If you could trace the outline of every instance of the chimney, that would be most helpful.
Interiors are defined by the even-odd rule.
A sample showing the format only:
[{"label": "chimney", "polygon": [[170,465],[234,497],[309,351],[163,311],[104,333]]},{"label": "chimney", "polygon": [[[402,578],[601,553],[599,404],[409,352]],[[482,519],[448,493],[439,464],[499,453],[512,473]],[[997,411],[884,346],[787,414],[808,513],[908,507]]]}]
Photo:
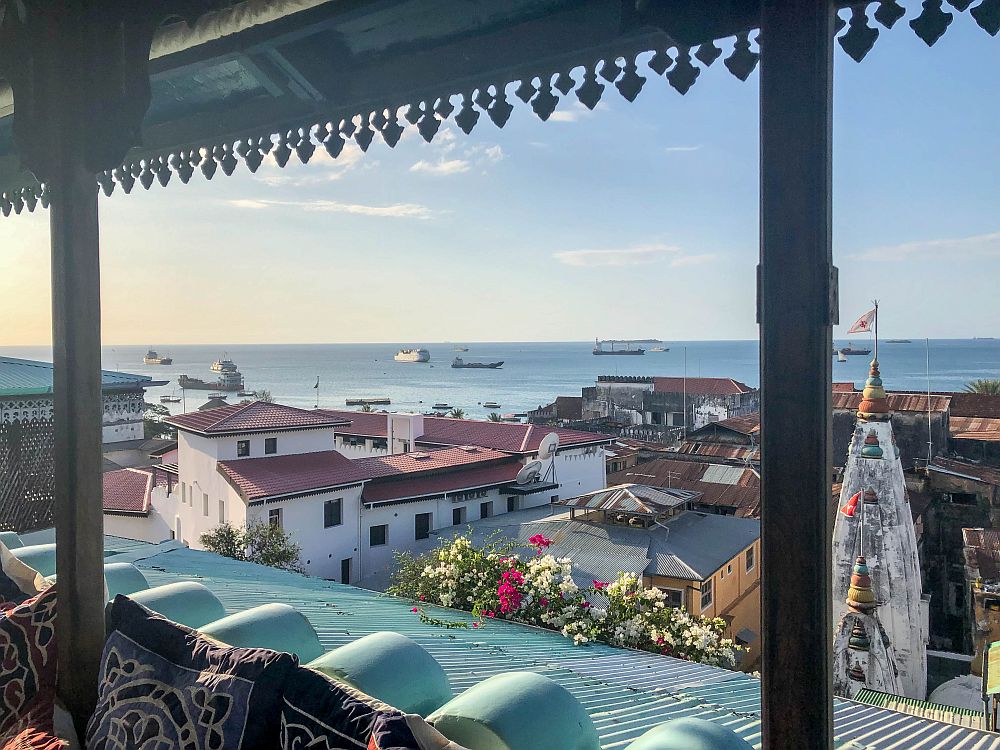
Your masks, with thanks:
[{"label": "chimney", "polygon": [[390,454],[408,453],[413,451],[415,440],[424,433],[423,415],[414,413],[390,413],[387,417],[387,435]]}]

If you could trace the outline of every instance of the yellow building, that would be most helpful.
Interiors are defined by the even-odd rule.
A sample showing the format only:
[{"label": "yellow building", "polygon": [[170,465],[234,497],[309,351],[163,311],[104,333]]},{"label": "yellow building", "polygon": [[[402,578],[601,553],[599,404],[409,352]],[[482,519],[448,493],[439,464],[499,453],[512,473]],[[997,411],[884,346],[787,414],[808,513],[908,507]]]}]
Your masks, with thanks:
[{"label": "yellow building", "polygon": [[638,484],[622,484],[558,502],[569,508],[569,516],[553,537],[562,549],[575,549],[574,562],[589,567],[594,574],[626,572],[641,574],[645,584],[665,590],[671,604],[698,616],[724,618],[728,623],[727,635],[745,649],[740,669],[755,670],[760,654],[760,525],[758,520],[690,511],[690,506],[697,503],[701,493],[688,490],[650,487]]}]

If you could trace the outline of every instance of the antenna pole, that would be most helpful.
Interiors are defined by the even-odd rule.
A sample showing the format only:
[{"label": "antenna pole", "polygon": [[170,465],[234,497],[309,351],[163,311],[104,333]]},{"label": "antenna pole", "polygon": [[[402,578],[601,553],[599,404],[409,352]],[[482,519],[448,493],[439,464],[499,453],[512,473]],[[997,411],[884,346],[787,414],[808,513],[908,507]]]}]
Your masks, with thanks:
[{"label": "antenna pole", "polygon": [[879,305],[878,300],[874,300],[874,333],[874,359],[878,361],[878,307]]},{"label": "antenna pole", "polygon": [[926,375],[927,383],[927,409],[928,431],[928,466],[931,462],[933,457],[932,413],[931,408],[931,392],[929,362],[929,338],[925,338]]},{"label": "antenna pole", "polygon": [[683,420],[682,439],[686,441],[687,418],[688,414],[687,405],[687,391],[686,387],[687,369],[687,348],[685,345],[684,350],[684,364],[683,387]]}]

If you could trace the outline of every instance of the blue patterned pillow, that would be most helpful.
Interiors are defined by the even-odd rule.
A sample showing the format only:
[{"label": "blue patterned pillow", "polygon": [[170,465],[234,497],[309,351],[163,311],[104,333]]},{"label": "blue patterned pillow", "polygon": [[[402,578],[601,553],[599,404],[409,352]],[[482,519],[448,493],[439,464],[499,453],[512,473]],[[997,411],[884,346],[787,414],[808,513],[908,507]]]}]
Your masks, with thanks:
[{"label": "blue patterned pillow", "polygon": [[414,736],[403,714],[359,692],[338,683],[312,669],[301,667],[293,672],[286,685],[281,715],[280,749],[287,750],[306,748],[313,750],[340,750],[354,747],[358,750],[421,750],[422,746]]},{"label": "blue patterned pillow", "polygon": [[87,750],[159,750],[163,748],[195,748],[207,750],[272,747],[277,743],[282,691],[289,675],[298,664],[295,656],[264,649],[226,647],[201,636],[194,631],[164,618],[119,594],[109,607],[109,634],[101,660],[98,705],[88,724],[86,742]]}]

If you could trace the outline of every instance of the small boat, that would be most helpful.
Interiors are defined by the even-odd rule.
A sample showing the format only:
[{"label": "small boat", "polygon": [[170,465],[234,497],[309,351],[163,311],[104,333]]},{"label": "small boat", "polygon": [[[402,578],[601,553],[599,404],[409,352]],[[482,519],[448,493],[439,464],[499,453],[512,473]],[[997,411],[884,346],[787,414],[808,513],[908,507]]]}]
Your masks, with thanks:
[{"label": "small boat", "polygon": [[871,349],[865,348],[853,348],[850,344],[846,347],[839,349],[839,353],[849,356],[853,355],[856,356],[862,356],[871,354]]},{"label": "small boat", "polygon": [[376,397],[374,398],[349,398],[345,400],[345,404],[349,406],[380,405],[388,405],[392,402],[389,397]]},{"label": "small boat", "polygon": [[500,404],[494,401],[486,401],[481,405],[485,408],[497,409],[502,408]]},{"label": "small boat", "polygon": [[435,403],[432,407],[433,410],[448,410],[454,407],[446,403]]},{"label": "small boat", "polygon": [[237,392],[237,396],[243,398],[251,398],[256,396],[256,391],[244,391],[246,390]]},{"label": "small boat", "polygon": [[197,378],[193,378],[186,375],[180,375],[178,382],[179,386],[183,389],[191,389],[228,392],[237,392],[245,390],[243,376],[237,371],[227,371],[221,373],[219,379],[213,382],[205,381]]},{"label": "small boat", "polygon": [[913,342],[908,339],[887,339],[884,343],[899,344],[908,344]]},{"label": "small boat", "polygon": [[235,372],[238,370],[237,365],[231,360],[225,357],[223,359],[217,360],[210,366],[211,371],[220,373]]},{"label": "small boat", "polygon": [[181,398],[174,395],[163,395],[159,398],[161,403],[177,403],[181,402]]},{"label": "small boat", "polygon": [[655,347],[651,347],[648,351],[652,353],[654,352],[659,353],[668,352],[669,348],[657,346]]},{"label": "small boat", "polygon": [[224,399],[228,398],[228,394],[221,392],[214,392],[208,394],[208,398],[213,399]]},{"label": "small boat", "polygon": [[844,362],[848,361],[846,356],[844,352],[838,350],[837,355],[838,362]]},{"label": "small boat", "polygon": [[401,349],[394,357],[394,361],[413,363],[425,363],[430,361],[430,354],[427,349],[419,348],[417,349]]},{"label": "small boat", "polygon": [[452,349],[456,352],[468,352],[470,348],[461,346],[457,346]]},{"label": "small boat", "polygon": [[143,359],[143,363],[147,365],[172,365],[172,358],[160,356],[155,350],[148,350]]},{"label": "small boat", "polygon": [[500,361],[489,363],[465,362],[459,357],[455,357],[451,365],[452,368],[463,369],[496,369],[501,368],[504,362]]}]

